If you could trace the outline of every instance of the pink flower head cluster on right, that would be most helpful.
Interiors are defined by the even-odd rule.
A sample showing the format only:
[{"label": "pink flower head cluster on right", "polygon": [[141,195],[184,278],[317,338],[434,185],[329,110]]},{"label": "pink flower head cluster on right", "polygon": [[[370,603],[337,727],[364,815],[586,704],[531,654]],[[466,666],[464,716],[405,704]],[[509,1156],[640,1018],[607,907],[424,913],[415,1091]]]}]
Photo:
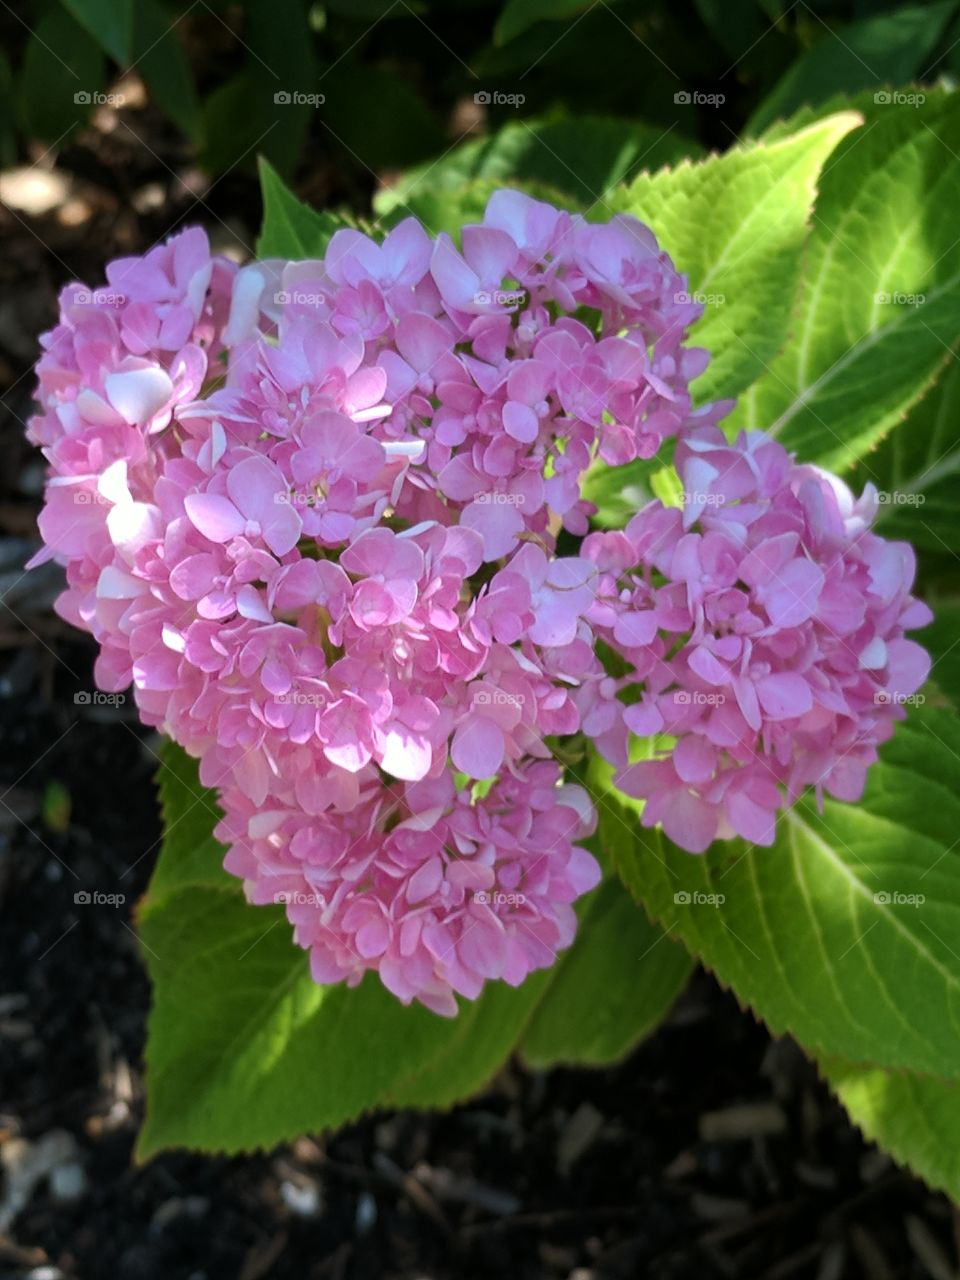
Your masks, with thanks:
[{"label": "pink flower head cluster on right", "polygon": [[[281,903],[318,982],[358,982],[372,969],[395,996],[449,1016],[493,979],[517,985],[573,941],[576,900],[596,885],[601,870],[586,846],[597,817],[577,764],[592,743],[618,767],[619,786],[647,801],[643,816],[692,852],[731,834],[770,844],[777,810],[809,784],[849,800],[929,663],[904,633],[930,616],[910,595],[915,563],[909,548],[870,533],[874,497],[855,501],[840,481],[801,465],[760,432],[730,443],[718,427],[730,403],[694,407],[690,386],[709,358],[686,341],[700,308],[648,227],[624,215],[600,225],[515,192],[499,190],[458,247],[409,217],[380,243],[354,229],[338,231],[321,260],[234,265],[211,255],[204,232],[192,228],[142,256],[109,264],[109,291],[68,286],[38,367],[40,409],[28,428],[49,462],[41,551],[67,566],[59,613],[98,640],[97,683],[110,691],[132,686],[140,716],[199,758],[201,781],[218,792],[227,865],[255,904]],[[620,533],[590,532],[594,509],[582,494],[588,468],[648,459],[673,440],[687,498],[682,510],[650,504]],[[629,734],[663,738],[650,762],[629,764]]]},{"label": "pink flower head cluster on right", "polygon": [[806,786],[850,802],[861,797],[868,767],[904,712],[903,702],[923,684],[931,668],[927,652],[903,634],[932,620],[928,607],[910,595],[916,562],[909,544],[884,540],[869,529],[877,510],[877,492],[871,484],[857,501],[842,480],[816,467],[798,465],[780,444],[756,430],[730,443],[718,428],[691,431],[677,446],[676,463],[685,491],[682,511],[654,502],[634,516],[623,533],[591,533],[581,549],[603,574],[589,618],[597,630],[634,668],[620,687],[632,691],[624,721],[641,738],[664,734],[675,740],[667,754],[621,767],[617,786],[644,801],[643,825],[661,824],[672,840],[691,852],[702,852],[716,839],[739,835],[757,845],[774,843],[777,809],[794,802]]}]

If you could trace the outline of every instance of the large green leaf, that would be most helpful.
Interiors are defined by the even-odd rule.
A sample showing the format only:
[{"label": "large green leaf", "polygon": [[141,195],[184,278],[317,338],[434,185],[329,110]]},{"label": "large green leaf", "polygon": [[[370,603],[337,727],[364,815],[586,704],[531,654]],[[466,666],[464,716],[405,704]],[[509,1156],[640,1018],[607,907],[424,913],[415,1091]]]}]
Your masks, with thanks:
[{"label": "large green leaf", "polygon": [[4,52],[0,51],[0,167],[6,168],[15,165],[17,153],[16,115],[16,96],[13,72],[9,60]]},{"label": "large green leaf", "polygon": [[505,44],[528,29],[532,24],[546,20],[557,21],[568,20],[585,11],[591,7],[591,0],[507,0],[497,21],[494,31],[494,38],[497,44]]},{"label": "large green leaf", "polygon": [[27,42],[17,86],[17,100],[22,128],[27,135],[52,143],[58,142],[88,116],[96,94],[102,90],[104,81],[104,60],[99,47],[83,27],[65,10],[58,7],[44,13]]},{"label": "large green leaf", "polygon": [[406,172],[400,180],[376,195],[374,204],[378,215],[389,216],[425,194],[457,193],[472,184],[518,185],[544,184],[580,205],[598,200],[631,173],[640,169],[653,170],[698,151],[697,144],[672,132],[666,133],[652,125],[588,115],[572,119],[545,120],[527,119],[508,124],[491,136],[469,141],[434,160]]},{"label": "large green leaf", "polygon": [[889,434],[876,452],[866,456],[856,471],[855,482],[873,481],[880,491],[881,504],[877,529],[886,536],[906,539],[918,547],[934,552],[960,552],[960,512],[957,483],[960,472],[960,366],[953,360],[932,390],[913,407],[903,425]]},{"label": "large green leaf", "polygon": [[825,801],[821,815],[810,796],[781,818],[774,848],[718,843],[703,858],[687,855],[657,833],[638,828],[635,803],[624,800],[620,813],[611,813],[612,795],[601,807],[601,838],[629,887],[657,921],[681,940],[777,1033],[790,1032],[815,1053],[949,1077],[960,1073],[960,959],[955,945],[960,921],[960,853],[955,846],[960,825],[960,728],[953,713],[928,706],[916,708],[883,749],[860,805]]},{"label": "large green leaf", "polygon": [[791,340],[741,402],[732,422],[767,429],[803,457],[837,469],[851,465],[898,423],[934,379],[960,332],[960,248],[952,212],[960,198],[960,101],[940,98],[919,108],[891,105],[864,130],[843,142],[824,173],[807,253],[802,294],[793,322]]},{"label": "large green leaf", "polygon": [[[576,957],[571,952],[552,970],[535,974],[518,989],[492,983],[477,1002],[464,1002],[456,1020],[441,1019],[419,1006],[404,1008],[369,974],[357,989],[317,986],[310,977],[306,954],[294,946],[282,907],[258,908],[245,903],[240,883],[221,868],[223,850],[211,835],[217,812],[214,796],[199,784],[195,763],[166,743],[160,780],[165,837],[158,863],[137,917],[154,993],[147,1045],[147,1113],[138,1148],[141,1158],[173,1145],[231,1152],[272,1145],[306,1131],[336,1126],[376,1106],[446,1106],[483,1087],[516,1047],[540,1065],[554,1060],[611,1061],[651,1029],[669,1008],[691,965],[684,952],[644,919],[614,878],[583,901]],[[568,1019],[582,1019],[582,1036]]]},{"label": "large green leaf", "polygon": [[201,128],[203,141],[199,159],[204,169],[213,174],[223,174],[245,161],[252,163],[255,157],[267,151],[267,143],[281,128],[268,111],[260,77],[254,76],[248,68],[230,77],[203,98]]},{"label": "large green leaf", "polygon": [[864,117],[865,133],[877,122],[889,116],[891,107],[899,105],[905,107],[911,102],[922,103],[931,112],[942,107],[955,90],[947,84],[925,85],[905,82],[897,87],[880,91],[869,89],[853,93],[838,92],[816,106],[805,106],[765,127],[758,135],[763,141],[774,141],[790,135],[815,122],[843,110],[854,111]]},{"label": "large green leaf", "polygon": [[713,351],[712,362],[695,386],[701,401],[736,394],[758,377],[784,343],[801,269],[802,253],[820,168],[842,138],[859,123],[858,115],[842,112],[775,143],[738,146],[722,155],[653,175],[643,174],[608,202],[615,209],[632,212],[649,223],[680,269],[689,276],[691,294],[701,295],[705,313],[695,328],[692,339]]},{"label": "large green leaf", "polygon": [[130,60],[132,44],[134,0],[61,0],[64,6],[120,67],[125,67]]},{"label": "large green leaf", "polygon": [[260,178],[264,212],[262,228],[256,246],[258,258],[279,257],[291,259],[308,259],[322,256],[330,239],[337,229],[350,224],[345,218],[326,211],[317,211],[300,201],[289,189],[266,159],[260,158]]},{"label": "large green leaf", "polygon": [[178,19],[172,23],[170,13],[156,0],[136,0],[133,13],[132,54],[133,64],[148,86],[152,99],[192,140],[198,138],[200,122],[200,108],[189,63],[181,41]]},{"label": "large green leaf", "polygon": [[[934,621],[923,631],[922,640],[934,660],[931,676],[937,686],[953,703],[955,707],[960,707],[960,601],[955,597],[941,598],[929,597],[928,602],[934,614]],[[952,586],[956,587],[955,571]]]},{"label": "large green leaf", "polygon": [[879,1144],[933,1188],[942,1190],[960,1202],[960,1079],[942,1080],[920,1077],[913,1073],[884,1071],[880,1068],[862,1068],[835,1060],[820,1063],[822,1073],[864,1135]]},{"label": "large green leaf", "polygon": [[284,173],[293,171],[316,114],[320,88],[311,32],[304,0],[261,0],[247,7],[247,19],[244,36],[249,56],[247,73],[263,117],[261,150]]},{"label": "large green leaf", "polygon": [[851,94],[867,87],[900,83],[927,72],[933,52],[947,25],[957,10],[957,0],[942,0],[938,3],[904,7],[850,24],[836,32],[825,31],[824,38],[799,57],[753,115],[747,125],[748,132],[759,132],[777,118],[788,114],[805,104],[817,104],[840,92]]},{"label": "large green leaf", "polygon": [[772,19],[765,12],[760,0],[695,0],[695,6],[699,16],[713,37],[738,64],[744,55],[770,31]]},{"label": "large green leaf", "polygon": [[533,1066],[548,1066],[558,1062],[602,1064],[623,1056],[635,1042],[658,1024],[688,980],[693,964],[690,956],[638,910],[615,877],[604,882],[593,895],[583,921],[580,941],[560,957],[547,998],[538,1004],[521,1043],[522,1056]]},{"label": "large green leaf", "polygon": [[326,99],[319,111],[320,131],[326,150],[339,144],[344,150],[346,164],[358,164],[365,182],[369,176],[419,163],[445,146],[445,136],[438,119],[425,99],[407,79],[384,67],[335,58],[317,82]]}]

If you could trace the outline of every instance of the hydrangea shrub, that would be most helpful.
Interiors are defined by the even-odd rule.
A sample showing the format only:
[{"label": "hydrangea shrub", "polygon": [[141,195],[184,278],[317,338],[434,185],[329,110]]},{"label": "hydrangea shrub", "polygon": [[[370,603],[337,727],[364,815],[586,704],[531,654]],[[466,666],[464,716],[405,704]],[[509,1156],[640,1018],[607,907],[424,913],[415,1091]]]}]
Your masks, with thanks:
[{"label": "hydrangea shrub", "polygon": [[[107,268],[103,290],[69,285],[38,365],[39,410],[29,429],[51,466],[40,533],[68,575],[57,611],[98,640],[97,682],[108,691],[132,687],[141,720],[169,737],[160,776],[167,840],[139,919],[156,992],[148,1053],[150,1102],[141,1151],[176,1144],[235,1151],[344,1121],[375,1105],[445,1105],[479,1088],[515,1048],[532,1063],[611,1061],[658,1023],[699,956],[778,1032],[793,1032],[818,1059],[856,1119],[932,1180],[952,1186],[935,1152],[891,1124],[877,1096],[908,1072],[922,1106],[944,1109],[954,1074],[960,964],[949,943],[960,900],[950,829],[960,737],[948,708],[927,705],[929,607],[915,596],[916,555],[891,529],[885,455],[867,452],[918,405],[940,371],[943,341],[960,338],[960,303],[945,225],[942,255],[902,255],[894,226],[868,221],[883,182],[922,169],[958,111],[936,99],[925,122],[877,121],[868,133],[849,112],[633,182],[584,211],[562,192],[464,188],[460,220],[436,228],[413,196],[374,234],[304,208],[265,170],[261,260],[240,268],[212,254],[199,228]],[[846,319],[833,328],[820,309],[839,251],[821,249],[828,216],[852,203],[869,225],[855,273],[829,295]],[[882,308],[880,284],[931,293],[933,309]],[[875,364],[896,343],[897,370]]]}]

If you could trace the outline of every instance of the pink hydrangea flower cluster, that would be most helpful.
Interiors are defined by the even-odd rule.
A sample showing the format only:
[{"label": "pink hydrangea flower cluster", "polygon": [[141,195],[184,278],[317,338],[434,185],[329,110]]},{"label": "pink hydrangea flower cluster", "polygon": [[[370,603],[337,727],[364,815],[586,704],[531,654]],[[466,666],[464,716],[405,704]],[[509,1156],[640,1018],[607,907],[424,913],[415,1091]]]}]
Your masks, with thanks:
[{"label": "pink hydrangea flower cluster", "polygon": [[716,839],[738,835],[757,845],[773,844],[777,811],[809,786],[848,802],[861,797],[868,768],[931,669],[928,654],[903,634],[932,620],[928,607],[910,595],[916,564],[909,545],[885,540],[869,529],[877,510],[877,492],[871,484],[858,501],[840,479],[815,467],[797,465],[782,446],[757,430],[730,444],[718,428],[695,430],[679,443],[675,460],[685,490],[682,510],[652,503],[633,518],[623,533],[591,533],[581,549],[602,575],[588,620],[633,666],[620,688],[629,690],[625,720],[632,733],[648,738],[663,735],[675,740],[669,752],[624,766],[616,777],[619,788],[644,800],[643,825],[661,824],[671,839],[692,852],[702,852]]},{"label": "pink hydrangea flower cluster", "polygon": [[[511,191],[499,191],[457,247],[408,218],[379,243],[352,229],[336,233],[321,261],[260,263],[239,269],[213,256],[201,230],[186,231],[140,258],[111,263],[104,291],[68,287],[38,367],[40,410],[29,429],[51,464],[40,533],[68,574],[58,612],[98,640],[97,683],[112,691],[132,685],[141,716],[199,758],[202,781],[219,792],[227,864],[255,903],[281,902],[319,982],[357,982],[372,968],[393,993],[447,1015],[496,977],[516,985],[573,940],[575,900],[599,882],[599,867],[582,843],[596,822],[589,794],[567,780],[547,741],[581,735],[619,764],[622,787],[648,800],[644,817],[693,850],[734,832],[769,843],[776,809],[809,782],[850,798],[901,707],[876,695],[912,691],[926,674],[922,650],[902,636],[926,614],[910,597],[911,552],[868,533],[872,496],[856,503],[839,482],[801,466],[758,433],[729,446],[716,424],[729,405],[693,407],[689,387],[709,357],[684,341],[699,308],[648,228],[625,215],[598,225]],[[673,438],[688,494],[683,512],[651,504],[620,534],[593,534],[581,483],[588,466],[650,457]],[[628,765],[628,733],[672,735],[672,751],[645,765]],[[609,675],[597,653],[600,639],[630,664],[628,676]]]}]

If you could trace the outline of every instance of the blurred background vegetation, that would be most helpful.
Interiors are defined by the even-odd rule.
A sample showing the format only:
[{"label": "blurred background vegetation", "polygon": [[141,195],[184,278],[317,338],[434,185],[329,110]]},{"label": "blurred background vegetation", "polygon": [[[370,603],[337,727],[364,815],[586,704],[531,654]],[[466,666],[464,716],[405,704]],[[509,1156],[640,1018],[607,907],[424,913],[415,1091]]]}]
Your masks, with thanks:
[{"label": "blurred background vegetation", "polygon": [[[51,147],[63,150],[115,108],[126,109],[122,127],[139,136],[138,117],[148,106],[169,136],[159,145],[154,124],[142,134],[142,144],[166,160],[166,148],[175,140],[209,177],[251,170],[260,152],[288,179],[306,176],[314,202],[362,205],[373,188],[401,169],[437,158],[462,139],[512,125],[515,149],[524,147],[530,126],[578,121],[587,154],[598,145],[615,170],[724,147],[804,104],[819,105],[838,93],[955,76],[960,68],[960,5],[954,0],[904,6],[893,0],[335,0],[262,0],[165,3],[161,0],[31,0],[0,8],[0,160],[7,167]],[[631,133],[600,134],[597,116],[635,122]],[[528,178],[550,160],[545,147],[530,147]]]}]

